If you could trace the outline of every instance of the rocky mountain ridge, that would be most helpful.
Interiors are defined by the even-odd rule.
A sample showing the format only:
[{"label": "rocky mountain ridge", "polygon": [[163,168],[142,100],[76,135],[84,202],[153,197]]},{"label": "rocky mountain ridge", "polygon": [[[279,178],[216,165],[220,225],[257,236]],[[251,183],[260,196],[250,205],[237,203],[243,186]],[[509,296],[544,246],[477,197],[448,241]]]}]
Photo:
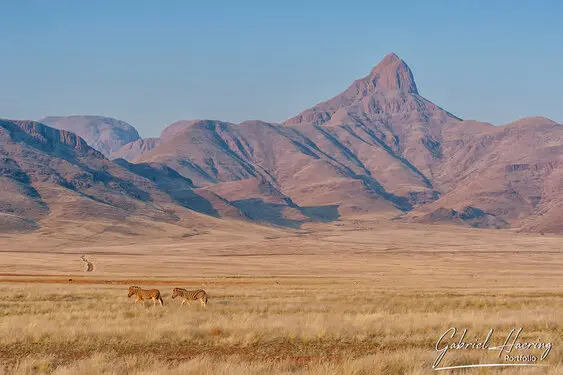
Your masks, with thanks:
[{"label": "rocky mountain ridge", "polygon": [[[312,220],[333,220],[342,215],[381,211],[393,213],[407,222],[448,222],[479,227],[506,228],[510,226],[533,231],[563,232],[563,226],[558,219],[563,200],[559,198],[563,189],[563,127],[543,117],[522,119],[502,127],[476,121],[464,121],[423,97],[407,64],[395,54],[389,54],[363,78],[357,80],[342,93],[312,107],[280,124],[261,121],[248,121],[238,124],[214,120],[179,121],[167,127],[158,138],[141,139],[135,129],[117,120],[93,116],[49,117],[44,122],[63,130],[58,133],[41,124],[4,121],[4,132],[9,132],[9,144],[25,143],[32,148],[48,147],[41,152],[68,161],[73,152],[84,153],[109,169],[119,168],[120,174],[129,173],[132,191],[120,192],[128,197],[137,189],[152,194],[181,207],[217,217],[227,216],[291,226]],[[5,158],[2,179],[10,178],[11,191],[34,188],[35,183],[26,184],[14,177],[19,173],[13,162]],[[29,175],[64,176],[58,171],[36,170]],[[28,197],[21,201],[40,213],[41,204]],[[61,141],[45,147],[41,133]],[[17,157],[29,166],[28,154],[20,153]],[[34,220],[35,216],[19,215],[22,220]],[[48,177],[57,184],[64,186],[56,177]],[[66,130],[74,130],[82,139]]]}]

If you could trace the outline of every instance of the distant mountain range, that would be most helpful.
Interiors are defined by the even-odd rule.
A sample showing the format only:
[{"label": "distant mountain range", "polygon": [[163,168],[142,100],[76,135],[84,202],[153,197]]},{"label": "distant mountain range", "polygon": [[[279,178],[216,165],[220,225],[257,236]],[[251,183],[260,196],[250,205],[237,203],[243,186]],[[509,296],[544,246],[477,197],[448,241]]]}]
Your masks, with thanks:
[{"label": "distant mountain range", "polygon": [[118,120],[97,116],[48,117],[37,122],[0,120],[0,223],[5,230],[31,230],[40,227],[42,218],[56,210],[63,218],[85,220],[91,215],[113,218],[142,215],[153,219],[181,223],[184,211],[195,211],[209,216],[234,218],[294,227],[308,221],[334,220],[343,215],[366,212],[391,212],[397,220],[426,223],[447,223],[489,228],[517,228],[528,231],[562,233],[563,202],[563,126],[543,117],[527,118],[502,126],[473,121],[464,121],[422,97],[407,64],[394,54],[389,54],[363,78],[355,81],[342,93],[305,111],[281,124],[250,120],[239,124],[210,120],[178,121],[164,129],[159,138],[141,139],[133,126]]}]

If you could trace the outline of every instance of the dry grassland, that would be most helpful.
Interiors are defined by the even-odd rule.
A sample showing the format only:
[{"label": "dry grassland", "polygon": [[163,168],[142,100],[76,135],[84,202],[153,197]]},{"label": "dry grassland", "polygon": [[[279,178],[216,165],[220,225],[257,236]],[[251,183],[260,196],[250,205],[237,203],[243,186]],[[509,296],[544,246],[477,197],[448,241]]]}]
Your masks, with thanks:
[{"label": "dry grassland", "polygon": [[[151,238],[108,236],[84,240],[52,236],[37,242],[37,234],[0,239],[0,373],[13,374],[338,374],[563,374],[563,238],[501,231],[391,224],[383,225],[376,219],[364,218],[329,224],[311,225],[299,231],[271,229],[229,235],[208,228],[205,234]],[[550,342],[554,344],[544,363],[550,367],[512,368],[481,368],[435,371],[431,367],[438,354],[434,347],[439,337],[450,328],[468,329],[466,341],[484,340],[489,330],[494,328],[493,344],[501,345],[512,328],[524,328],[518,340]],[[442,361],[441,366],[499,362],[498,353],[479,350],[450,350]],[[204,288],[209,294],[208,308],[204,310],[196,303],[180,308],[180,301],[169,298],[173,287]],[[126,298],[129,284],[161,289],[165,307],[134,304],[134,298]],[[83,253],[95,264],[94,272],[84,272]],[[539,357],[543,350],[531,351]]]}]

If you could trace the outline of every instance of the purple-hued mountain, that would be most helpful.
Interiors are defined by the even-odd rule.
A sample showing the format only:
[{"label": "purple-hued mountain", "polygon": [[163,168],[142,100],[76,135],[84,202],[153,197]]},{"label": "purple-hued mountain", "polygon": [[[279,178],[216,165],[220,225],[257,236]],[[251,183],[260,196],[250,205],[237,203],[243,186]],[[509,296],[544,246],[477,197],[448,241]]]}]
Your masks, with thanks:
[{"label": "purple-hued mountain", "polygon": [[[563,126],[543,117],[528,118],[499,127],[476,121],[464,121],[423,97],[407,64],[395,54],[389,54],[364,77],[355,81],[341,93],[281,123],[248,121],[238,124],[214,120],[192,120],[175,122],[163,130],[159,138],[140,139],[135,129],[125,123],[101,117],[83,116],[43,119],[45,123],[74,132],[84,138],[89,145],[116,160],[111,164],[156,184],[151,196],[164,192],[176,204],[217,216],[227,216],[291,226],[312,220],[333,220],[342,215],[360,212],[386,211],[407,222],[442,223],[498,228],[513,227],[536,231],[563,232],[563,198]],[[21,205],[39,213],[42,205],[22,198]],[[12,196],[23,188],[11,183]],[[5,168],[16,174],[13,163],[8,161]],[[18,155],[24,165],[28,153]],[[12,136],[10,142],[18,144],[18,137]],[[36,216],[20,215],[22,221]],[[100,157],[93,153],[87,159]],[[17,221],[19,225],[34,225]]]},{"label": "purple-hued mountain", "polygon": [[111,158],[113,153],[118,151],[126,144],[139,140],[140,136],[135,128],[129,124],[125,122],[111,118],[100,116],[65,116],[63,117],[46,117],[38,121],[55,128],[72,132],[84,139],[89,145],[99,151],[107,157]]},{"label": "purple-hued mountain", "polygon": [[124,145],[116,151],[113,151],[110,156],[112,159],[116,159],[121,158],[127,160],[133,160],[156,147],[161,141],[159,138],[146,138],[142,139],[138,139]]}]

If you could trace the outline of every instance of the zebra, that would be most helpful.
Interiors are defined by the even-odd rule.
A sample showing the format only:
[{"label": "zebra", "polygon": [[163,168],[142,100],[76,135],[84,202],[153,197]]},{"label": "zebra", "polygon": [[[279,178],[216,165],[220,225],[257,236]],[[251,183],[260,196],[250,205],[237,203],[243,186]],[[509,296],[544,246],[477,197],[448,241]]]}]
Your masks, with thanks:
[{"label": "zebra", "polygon": [[145,300],[153,299],[153,305],[156,305],[157,300],[163,307],[163,300],[161,297],[160,291],[157,289],[146,290],[141,288],[137,286],[131,286],[129,289],[128,297],[135,295],[137,296],[135,304],[141,300],[144,306]]},{"label": "zebra", "polygon": [[186,301],[189,305],[191,301],[199,300],[204,308],[206,308],[208,298],[207,294],[204,290],[200,289],[191,291],[181,288],[174,288],[172,294],[173,299],[179,296],[183,298],[181,305],[182,306]]}]

